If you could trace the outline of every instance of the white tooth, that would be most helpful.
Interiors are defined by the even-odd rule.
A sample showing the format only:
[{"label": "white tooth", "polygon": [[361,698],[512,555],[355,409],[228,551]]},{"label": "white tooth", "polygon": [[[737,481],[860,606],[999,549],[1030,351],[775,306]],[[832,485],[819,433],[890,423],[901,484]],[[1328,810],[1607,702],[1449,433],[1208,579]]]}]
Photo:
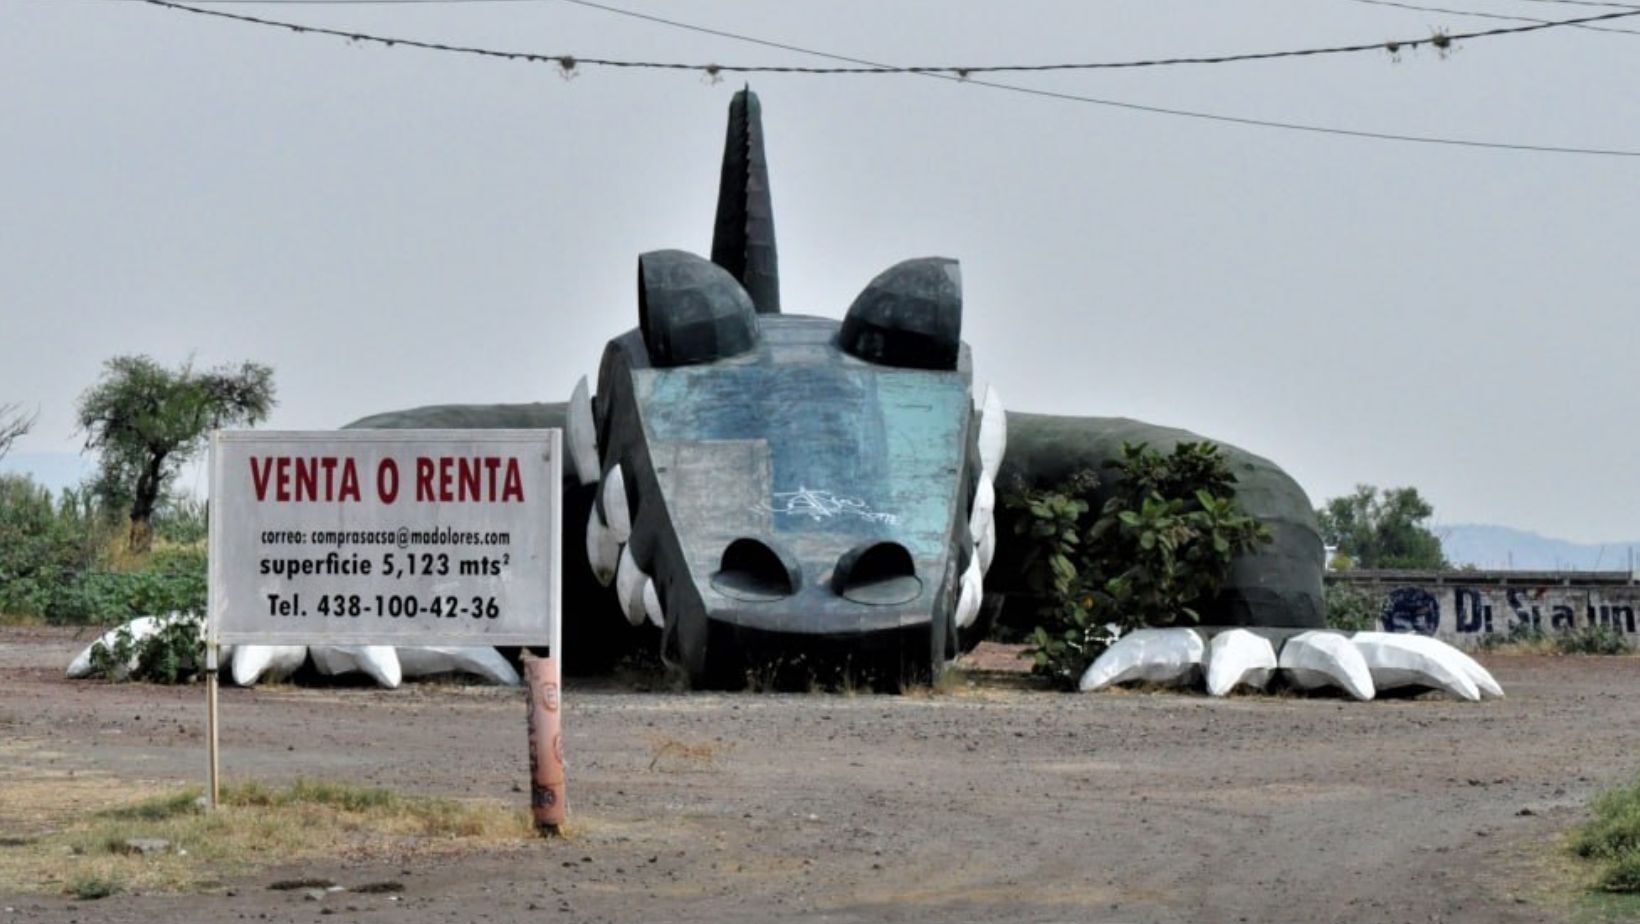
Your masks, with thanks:
[{"label": "white tooth", "polygon": [[1351,638],[1367,663],[1377,691],[1410,686],[1427,687],[1442,690],[1467,701],[1477,701],[1482,697],[1479,688],[1459,659],[1463,655],[1444,643],[1427,637],[1385,632],[1358,632]]},{"label": "white tooth", "polygon": [[605,475],[601,493],[604,521],[619,542],[626,543],[630,537],[631,525],[628,502],[621,467],[618,463]]},{"label": "white tooth", "polygon": [[1145,681],[1159,683],[1187,683],[1198,673],[1203,661],[1205,648],[1200,635],[1187,628],[1151,629],[1137,630],[1121,637],[1087,668],[1079,680],[1078,689],[1083,692],[1090,692],[1114,684],[1133,681]]},{"label": "white tooth", "polygon": [[651,578],[645,582],[643,589],[643,600],[645,613],[650,623],[659,628],[664,628],[664,611],[654,582]]},{"label": "white tooth", "polygon": [[996,533],[994,521],[989,520],[985,523],[976,545],[976,555],[981,574],[987,574],[993,560],[996,546]]},{"label": "white tooth", "polygon": [[1360,701],[1370,700],[1376,695],[1371,673],[1361,653],[1353,643],[1341,634],[1319,631],[1307,631],[1289,638],[1283,646],[1278,659],[1279,667],[1297,686],[1308,689],[1336,685]]},{"label": "white tooth", "polygon": [[596,437],[596,428],[593,416],[587,377],[583,375],[577,383],[571,397],[567,417],[565,435],[566,448],[576,476],[581,484],[589,486],[598,483],[601,468],[598,457]]},{"label": "white tooth", "polygon": [[982,474],[979,479],[971,509],[969,528],[970,535],[976,539],[983,534],[985,526],[994,520],[995,492],[993,481]]},{"label": "white tooth", "polygon": [[1279,664],[1274,648],[1269,640],[1248,630],[1239,628],[1221,632],[1214,636],[1208,646],[1207,667],[1207,689],[1212,696],[1225,696],[1239,685],[1248,685],[1262,690]]},{"label": "white tooth", "polygon": [[971,557],[970,563],[961,580],[961,587],[954,620],[958,628],[966,628],[972,625],[977,617],[983,598],[983,583],[976,557]]},{"label": "white tooth", "polygon": [[588,561],[595,577],[602,586],[608,586],[615,576],[621,549],[621,544],[603,523],[595,504],[589,512],[586,535],[586,549]]},{"label": "white tooth", "polygon": [[628,545],[621,551],[615,584],[618,598],[629,623],[634,626],[640,625],[646,618],[643,596],[645,583],[649,581],[649,577],[637,564]]},{"label": "white tooth", "polygon": [[237,647],[232,665],[232,676],[235,684],[246,687],[252,686],[261,679],[277,679],[290,675],[300,668],[307,656],[307,646],[286,646],[242,645]]},{"label": "white tooth", "polygon": [[978,449],[983,473],[985,478],[994,480],[1006,450],[1006,415],[999,396],[994,388],[987,386],[982,406],[978,439]]}]

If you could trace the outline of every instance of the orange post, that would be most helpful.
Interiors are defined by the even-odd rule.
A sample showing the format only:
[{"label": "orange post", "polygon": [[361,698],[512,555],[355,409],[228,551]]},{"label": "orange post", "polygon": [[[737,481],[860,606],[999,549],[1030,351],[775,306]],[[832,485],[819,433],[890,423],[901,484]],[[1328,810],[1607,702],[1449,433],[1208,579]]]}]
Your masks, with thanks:
[{"label": "orange post", "polygon": [[561,688],[558,657],[537,658],[526,654],[523,660],[528,703],[527,715],[530,757],[532,815],[536,827],[544,833],[556,833],[566,818],[565,768],[562,755]]}]

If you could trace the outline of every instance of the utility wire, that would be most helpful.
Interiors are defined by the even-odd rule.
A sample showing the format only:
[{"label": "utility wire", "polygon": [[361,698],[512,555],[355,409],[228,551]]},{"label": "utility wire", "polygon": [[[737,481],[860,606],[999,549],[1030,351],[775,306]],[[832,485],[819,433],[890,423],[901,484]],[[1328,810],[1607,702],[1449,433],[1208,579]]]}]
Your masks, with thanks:
[{"label": "utility wire", "polygon": [[[1237,125],[1376,140],[1526,152],[1627,157],[1640,157],[1640,150],[1608,149],[1499,142],[1368,131],[1234,116],[1198,111],[1148,105],[979,79],[964,79],[950,74],[924,72],[917,75],[1069,102],[1082,103],[1145,113],[1203,120]],[[609,5],[593,0],[560,0],[566,3],[592,8],[627,17],[752,44],[792,51],[831,60],[876,67],[888,67],[876,62],[710,28]]]},{"label": "utility wire", "polygon": [[[1537,18],[1470,10],[1463,10],[1421,5],[1395,0],[1351,0],[1357,3],[1410,10],[1506,21],[1540,23],[1546,23],[1551,21]],[[1597,31],[1631,34],[1640,34],[1640,30],[1590,24],[1577,24],[1575,28]],[[266,0],[251,0],[251,2],[266,2]],[[315,2],[315,0],[302,0],[302,2]]]},{"label": "utility wire", "polygon": [[713,76],[725,73],[783,73],[816,75],[937,73],[966,78],[973,74],[1123,69],[1183,65],[1203,65],[1381,51],[1396,52],[1428,46],[1444,51],[1458,41],[1534,32],[1554,28],[1638,16],[1640,9],[1454,34],[1440,32],[1421,38],[1281,51],[1120,61],[1018,65],[958,65],[823,67],[681,63],[580,57],[575,55],[510,52],[478,47],[380,36],[374,34],[312,26],[187,5],[169,0],[143,0],[149,5],[206,16],[389,46],[401,45],[429,50],[519,60],[556,63],[567,70],[583,65],[629,68],[697,71]]},{"label": "utility wire", "polygon": [[[1501,142],[1361,130],[1237,116],[1136,103],[959,76],[923,70],[913,75],[1046,98],[1145,113],[1244,126],[1373,140],[1509,151],[1591,156],[1640,157],[1640,150]],[[587,0],[561,1],[682,29],[863,66],[888,71],[889,65],[681,22]],[[514,60],[556,62],[568,72],[577,62],[572,58],[487,51],[480,49],[477,53]],[[260,24],[281,26],[299,32],[312,30],[354,39],[356,34],[332,30],[316,30],[297,24],[252,20]],[[216,11],[201,10],[161,0],[139,0],[146,3],[210,15],[229,16]],[[377,39],[391,45],[395,43],[427,48],[427,43]]]}]

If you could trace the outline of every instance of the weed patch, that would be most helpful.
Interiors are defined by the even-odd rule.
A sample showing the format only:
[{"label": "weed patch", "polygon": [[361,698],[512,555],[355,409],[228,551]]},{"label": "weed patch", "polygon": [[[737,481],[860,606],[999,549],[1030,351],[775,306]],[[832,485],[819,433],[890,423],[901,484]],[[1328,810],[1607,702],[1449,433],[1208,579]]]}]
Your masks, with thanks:
[{"label": "weed patch", "polygon": [[[54,831],[0,853],[0,892],[58,892],[90,900],[119,892],[171,892],[195,890],[264,865],[327,857],[397,854],[438,854],[515,847],[535,837],[527,808],[488,801],[403,795],[386,789],[312,780],[300,780],[280,788],[250,781],[224,788],[218,811],[205,811],[197,787],[168,791],[152,797],[57,821]],[[142,842],[148,849],[132,850],[133,842]]]}]

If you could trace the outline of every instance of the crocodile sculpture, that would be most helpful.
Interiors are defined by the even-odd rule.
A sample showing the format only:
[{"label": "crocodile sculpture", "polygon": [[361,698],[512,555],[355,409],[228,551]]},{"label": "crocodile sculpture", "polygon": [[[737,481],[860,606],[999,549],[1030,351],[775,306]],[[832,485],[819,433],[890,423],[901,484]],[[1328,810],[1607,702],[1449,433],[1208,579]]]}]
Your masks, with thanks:
[{"label": "crocodile sculpture", "polygon": [[[711,260],[673,249],[644,253],[637,261],[637,326],[607,342],[593,393],[584,376],[566,404],[432,406],[366,417],[351,428],[562,428],[567,452],[564,516],[569,536],[563,556],[567,663],[582,670],[607,663],[622,648],[651,645],[702,687],[743,682],[748,656],[822,651],[924,677],[980,634],[1009,596],[1022,591],[1022,556],[998,524],[998,484],[1050,485],[1119,457],[1124,443],[1143,442],[1163,451],[1196,435],[1121,418],[1058,417],[1005,412],[995,391],[973,392],[969,346],[962,341],[962,285],[957,261],[935,257],[903,261],[869,281],[841,319],[783,312],[759,100],[744,89],[731,102]],[[1282,669],[1372,696],[1367,670],[1472,696],[1477,686],[1448,683],[1449,675],[1486,673],[1456,650],[1427,638],[1408,646],[1383,639],[1323,634],[1323,547],[1309,500],[1299,485],[1270,461],[1224,445],[1242,508],[1268,526],[1273,541],[1240,558],[1197,629],[1146,630],[1114,645],[1084,679],[1084,687],[1206,670],[1215,693]]]}]

